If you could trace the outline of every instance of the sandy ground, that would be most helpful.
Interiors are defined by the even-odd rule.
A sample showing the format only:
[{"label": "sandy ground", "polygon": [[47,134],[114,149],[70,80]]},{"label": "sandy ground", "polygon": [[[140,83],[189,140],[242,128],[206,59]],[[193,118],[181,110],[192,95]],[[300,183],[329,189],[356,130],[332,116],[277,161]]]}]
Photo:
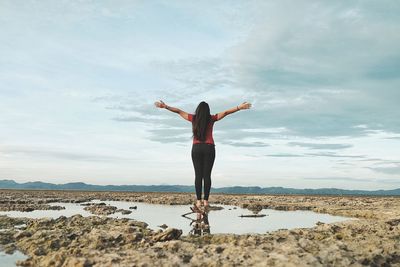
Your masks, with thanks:
[{"label": "sandy ground", "polygon": [[[90,208],[92,212],[101,215],[85,217],[79,215],[54,219],[35,219],[0,217],[0,248],[10,253],[17,248],[30,257],[17,263],[23,266],[400,266],[400,197],[300,196],[242,195],[220,195],[210,196],[210,204],[223,204],[236,205],[257,212],[264,208],[283,210],[311,210],[316,212],[359,218],[354,220],[331,224],[321,223],[312,228],[276,231],[265,234],[249,234],[245,235],[225,234],[213,234],[202,236],[182,236],[182,230],[170,228],[156,231],[147,228],[147,223],[133,220],[108,218],[100,214],[113,212],[108,209],[104,211],[102,207]],[[194,204],[194,194],[159,193],[101,192],[22,190],[0,190],[0,210],[5,211],[10,210],[31,211],[37,209],[50,209],[49,202],[85,202],[93,199],[131,201],[173,205],[178,204]]]}]

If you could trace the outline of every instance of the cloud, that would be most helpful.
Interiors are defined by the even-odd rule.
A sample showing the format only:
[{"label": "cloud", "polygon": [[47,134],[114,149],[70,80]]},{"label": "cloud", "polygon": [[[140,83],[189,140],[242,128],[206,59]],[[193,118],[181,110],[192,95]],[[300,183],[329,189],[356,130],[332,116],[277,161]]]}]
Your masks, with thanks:
[{"label": "cloud", "polygon": [[388,137],[384,139],[400,140],[400,136],[395,136],[393,137]]},{"label": "cloud", "polygon": [[321,180],[328,181],[326,180],[339,181],[343,181],[360,182],[372,182],[375,180],[361,178],[345,177],[308,177],[306,178],[302,178],[305,180]]},{"label": "cloud", "polygon": [[381,165],[396,164],[400,164],[400,160],[385,159],[379,158],[364,158],[366,159],[361,159],[358,161],[365,162],[372,162],[377,165]]},{"label": "cloud", "polygon": [[222,144],[234,146],[239,147],[263,147],[270,146],[270,145],[264,142],[257,141],[251,142],[242,142],[226,140],[221,140],[220,143]]},{"label": "cloud", "polygon": [[103,162],[118,161],[130,160],[130,159],[117,156],[100,154],[94,154],[82,152],[77,152],[61,150],[50,150],[32,147],[5,147],[0,150],[0,153],[6,156],[15,155],[38,159],[58,159],[62,160],[83,161]]},{"label": "cloud", "polygon": [[381,173],[393,175],[400,175],[400,164],[391,164],[390,166],[386,166],[372,167],[367,167],[367,168],[376,172]]},{"label": "cloud", "polygon": [[334,182],[338,181],[347,182],[366,183],[376,183],[395,184],[400,184],[400,181],[395,179],[385,179],[367,178],[363,178],[345,177],[309,177],[305,178],[301,178],[305,180],[324,181],[334,181]]},{"label": "cloud", "polygon": [[314,143],[295,142],[289,142],[288,145],[293,146],[298,146],[313,149],[324,149],[335,150],[344,149],[352,147],[352,145],[348,144],[332,144]]},{"label": "cloud", "polygon": [[298,154],[282,153],[277,153],[273,154],[268,154],[263,156],[272,157],[279,157],[277,158],[281,157],[285,158],[286,157],[291,158],[304,157],[304,155]]},{"label": "cloud", "polygon": [[367,157],[363,155],[346,155],[338,154],[331,152],[322,152],[318,153],[306,153],[303,155],[318,157],[324,157],[341,158],[349,158],[362,159]]},{"label": "cloud", "polygon": [[215,92],[223,88],[233,86],[236,82],[231,67],[223,62],[223,59],[219,58],[205,58],[201,59],[197,58],[187,58],[173,61],[153,61],[152,64],[157,70],[177,82],[178,88],[171,89],[173,93],[176,92],[172,100],[177,101],[181,101],[186,99],[192,95],[203,95],[208,92]]},{"label": "cloud", "polygon": [[268,154],[257,156],[260,157],[275,157],[279,158],[280,157],[285,158],[285,157],[289,158],[308,157],[322,157],[341,158],[349,158],[360,159],[364,159],[367,157],[363,155],[349,155],[337,154],[333,152],[320,152],[318,153],[306,153],[302,154],[284,153],[280,153]]},{"label": "cloud", "polygon": [[120,115],[122,116],[114,117],[111,119],[118,122],[140,122],[150,124],[156,124],[161,125],[159,124],[165,125],[165,121],[169,120],[168,119],[158,118],[159,117],[142,116],[124,115]]},{"label": "cloud", "polygon": [[170,143],[183,144],[181,145],[187,144],[190,140],[189,138],[170,136],[160,136],[154,135],[149,138],[149,140],[165,144],[166,143]]},{"label": "cloud", "polygon": [[[366,132],[353,126],[362,124],[371,129],[379,129],[399,133],[400,126],[395,119],[400,116],[395,99],[400,99],[398,65],[400,38],[400,25],[397,18],[384,15],[400,10],[400,6],[389,0],[387,6],[377,9],[370,1],[356,4],[331,3],[327,2],[315,4],[300,1],[295,3],[295,8],[287,14],[288,10],[282,7],[288,2],[270,3],[259,3],[254,15],[258,21],[244,42],[240,43],[234,48],[231,57],[239,86],[246,89],[247,94],[255,99],[255,105],[263,115],[264,121],[255,120],[257,124],[266,127],[286,127],[298,135],[309,137],[342,136],[364,136]],[[382,42],[376,40],[376,36],[380,36]]]},{"label": "cloud", "polygon": [[169,128],[164,128],[150,129],[148,130],[149,136],[148,135],[149,140],[164,143],[175,143],[186,144],[192,140],[191,138],[192,136],[191,129],[190,127],[184,128],[186,127],[167,127]]},{"label": "cloud", "polygon": [[[380,15],[393,10],[382,8],[381,13],[373,11],[369,3],[361,3],[350,5],[326,3],[313,4],[299,1],[288,18],[286,6],[287,2],[280,3],[260,2],[244,5],[253,15],[254,23],[238,42],[217,57],[187,57],[174,60],[151,60],[151,65],[158,75],[175,82],[164,89],[155,90],[160,96],[164,95],[177,105],[183,104],[185,109],[196,105],[199,98],[207,98],[214,108],[218,111],[237,104],[244,99],[253,102],[253,109],[245,115],[240,115],[241,123],[234,119],[228,121],[221,126],[221,130],[253,128],[284,128],[288,130],[287,136],[320,137],[344,136],[351,137],[367,136],[370,129],[379,129],[400,133],[400,127],[396,120],[400,115],[395,99],[400,99],[399,81],[394,74],[400,54],[397,48],[400,43],[400,38],[396,32],[400,32],[398,24]],[[376,36],[381,36],[384,41],[376,42]],[[242,133],[243,138],[253,136],[249,133]],[[364,128],[356,127],[363,124]],[[306,19],[303,14],[308,14]]]}]

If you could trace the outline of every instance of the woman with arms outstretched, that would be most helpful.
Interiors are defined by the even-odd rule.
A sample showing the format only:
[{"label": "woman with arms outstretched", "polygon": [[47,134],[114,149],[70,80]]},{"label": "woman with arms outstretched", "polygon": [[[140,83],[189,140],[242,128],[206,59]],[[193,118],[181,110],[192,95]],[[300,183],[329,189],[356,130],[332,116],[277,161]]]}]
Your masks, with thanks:
[{"label": "woman with arms outstretched", "polygon": [[[211,173],[215,158],[215,146],[212,133],[214,122],[222,119],[226,116],[241,110],[250,108],[252,104],[245,102],[235,107],[211,116],[209,105],[203,101],[197,106],[195,114],[191,114],[177,108],[166,105],[161,99],[159,102],[155,102],[155,106],[159,108],[163,108],[180,115],[184,119],[192,122],[193,142],[191,153],[191,155],[195,172],[195,186],[197,201],[194,208],[198,211],[201,209],[202,204],[206,210],[209,205],[208,200],[211,187]],[[202,202],[202,181],[204,178],[204,201]]]}]

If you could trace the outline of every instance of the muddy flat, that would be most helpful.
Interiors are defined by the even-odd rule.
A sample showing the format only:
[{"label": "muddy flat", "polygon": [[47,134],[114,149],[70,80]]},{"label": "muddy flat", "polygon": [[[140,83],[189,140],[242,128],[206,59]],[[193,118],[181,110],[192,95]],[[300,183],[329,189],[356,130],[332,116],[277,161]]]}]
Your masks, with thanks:
[{"label": "muddy flat", "polygon": [[[263,214],[266,209],[282,211],[310,211],[323,214],[356,218],[332,223],[317,222],[313,227],[284,229],[255,234],[223,234],[191,235],[183,233],[181,229],[173,227],[151,229],[145,221],[107,216],[114,213],[127,214],[136,212],[134,206],[121,209],[100,202],[123,201],[135,203],[148,203],[170,205],[192,205],[194,200],[194,194],[180,193],[95,192],[72,191],[18,190],[0,190],[0,211],[19,211],[29,213],[38,210],[56,210],[61,212],[65,208],[51,203],[69,203],[82,204],[90,216],[75,215],[52,218],[37,218],[0,216],[0,249],[8,254],[19,250],[27,256],[16,264],[23,266],[201,266],[379,266],[400,266],[400,197],[308,196],[256,195],[210,195],[211,206],[226,205],[248,210],[250,214]],[[89,203],[93,200],[100,201],[95,205]],[[263,218],[245,218],[258,220]]]}]

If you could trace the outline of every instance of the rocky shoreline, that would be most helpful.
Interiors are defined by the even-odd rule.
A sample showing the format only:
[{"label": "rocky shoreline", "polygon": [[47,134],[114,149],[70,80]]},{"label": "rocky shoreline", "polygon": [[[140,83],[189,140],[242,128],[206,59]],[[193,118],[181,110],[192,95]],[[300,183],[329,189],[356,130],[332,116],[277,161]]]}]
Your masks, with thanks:
[{"label": "rocky shoreline", "polygon": [[[17,263],[21,266],[203,266],[385,266],[400,266],[400,198],[396,197],[292,196],[248,195],[213,195],[209,198],[212,203],[234,205],[249,209],[256,213],[265,208],[281,210],[311,210],[317,212],[359,218],[354,220],[331,224],[319,223],[316,227],[290,230],[281,230],[263,234],[236,235],[232,234],[214,234],[203,236],[183,236],[181,230],[172,228],[161,229],[156,231],[148,228],[146,223],[128,219],[121,219],[98,216],[83,217],[79,215],[49,219],[10,218],[6,216],[0,216],[0,248],[8,253],[18,249],[30,257]],[[49,202],[68,202],[81,203],[96,199],[103,201],[114,200],[174,205],[181,204],[192,204],[194,199],[193,194],[163,193],[101,192],[26,190],[0,190],[0,211],[50,208]],[[104,215],[110,212],[124,212],[107,206],[96,204],[85,207],[92,213]]]}]

